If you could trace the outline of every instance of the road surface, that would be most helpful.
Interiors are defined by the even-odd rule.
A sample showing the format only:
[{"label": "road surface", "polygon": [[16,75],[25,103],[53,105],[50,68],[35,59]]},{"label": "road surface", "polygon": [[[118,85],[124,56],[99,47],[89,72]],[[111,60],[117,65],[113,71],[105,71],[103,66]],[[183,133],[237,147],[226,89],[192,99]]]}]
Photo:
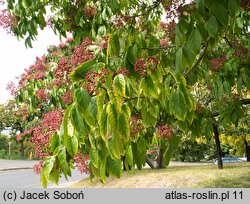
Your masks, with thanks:
[{"label": "road surface", "polygon": [[[0,188],[40,188],[40,179],[39,175],[35,174],[32,169],[19,169],[21,170],[16,170],[0,171]],[[76,170],[72,170],[72,177],[70,177],[67,182],[64,177],[60,178],[59,182],[59,186],[55,186],[51,183],[47,186],[50,188],[66,187],[82,179],[87,177],[87,175],[81,174]]]}]

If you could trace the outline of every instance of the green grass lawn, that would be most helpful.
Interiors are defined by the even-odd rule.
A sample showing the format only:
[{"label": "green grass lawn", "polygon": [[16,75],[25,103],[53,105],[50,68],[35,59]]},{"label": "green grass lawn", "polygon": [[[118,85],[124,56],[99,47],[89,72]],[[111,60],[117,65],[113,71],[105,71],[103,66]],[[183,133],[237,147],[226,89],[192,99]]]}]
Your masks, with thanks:
[{"label": "green grass lawn", "polygon": [[98,180],[94,180],[91,182],[88,178],[82,180],[75,184],[69,187],[76,188],[250,188],[250,163],[234,163],[232,164],[225,164],[224,169],[220,170],[217,169],[217,165],[189,166],[172,166],[165,168],[167,169],[153,170],[151,169],[135,170],[131,172],[123,172],[121,179],[113,178],[108,178],[105,184],[100,183]]}]

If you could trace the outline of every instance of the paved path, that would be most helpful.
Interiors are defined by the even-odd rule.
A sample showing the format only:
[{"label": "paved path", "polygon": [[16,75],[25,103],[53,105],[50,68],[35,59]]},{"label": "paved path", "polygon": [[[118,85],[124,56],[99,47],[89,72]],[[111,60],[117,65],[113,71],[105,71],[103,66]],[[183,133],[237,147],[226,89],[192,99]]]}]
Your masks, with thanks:
[{"label": "paved path", "polygon": [[3,170],[11,170],[23,168],[29,169],[33,168],[33,167],[37,162],[38,164],[38,161],[30,160],[4,160],[0,159],[0,171]]}]

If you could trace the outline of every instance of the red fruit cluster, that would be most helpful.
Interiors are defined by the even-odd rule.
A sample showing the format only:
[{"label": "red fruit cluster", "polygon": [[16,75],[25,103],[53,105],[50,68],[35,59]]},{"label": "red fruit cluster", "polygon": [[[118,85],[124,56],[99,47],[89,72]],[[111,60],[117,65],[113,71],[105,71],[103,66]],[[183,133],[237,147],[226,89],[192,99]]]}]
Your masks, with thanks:
[{"label": "red fruit cluster", "polygon": [[[62,81],[64,78],[65,82],[67,82],[69,78],[68,77],[69,74],[72,70],[72,68],[69,60],[68,57],[61,57],[59,61],[57,67],[54,69],[53,74],[54,72],[54,83],[56,86],[60,86],[61,85],[63,81]],[[60,84],[59,82],[60,80]]]},{"label": "red fruit cluster", "polygon": [[168,138],[172,139],[173,135],[173,131],[171,126],[167,125],[161,125],[163,126],[159,126],[157,129],[156,136],[159,138],[163,139],[163,140]]},{"label": "red fruit cluster", "polygon": [[39,163],[35,164],[33,168],[33,169],[36,174],[40,174],[41,170],[43,166],[44,162],[43,160],[40,160]]},{"label": "red fruit cluster", "polygon": [[73,98],[72,97],[72,93],[73,92],[69,91],[65,93],[61,98],[64,103],[68,105],[72,103]]},{"label": "red fruit cluster", "polygon": [[39,100],[43,101],[47,101],[49,98],[45,90],[43,89],[41,89],[36,92],[36,96]]},{"label": "red fruit cluster", "polygon": [[125,28],[127,24],[131,24],[132,18],[130,16],[120,15],[118,17],[118,15],[114,17],[112,21],[113,21],[114,25],[113,23],[113,29],[121,28]]},{"label": "red fruit cluster", "polygon": [[241,0],[240,3],[241,3],[241,7],[244,8],[245,11],[250,11],[250,1],[248,0]]},{"label": "red fruit cluster", "polygon": [[111,75],[114,77],[119,74],[128,75],[129,74],[129,70],[128,70],[125,68],[121,68],[114,73]]},{"label": "red fruit cluster", "polygon": [[33,132],[33,137],[30,138],[30,141],[34,143],[36,147],[35,154],[41,158],[43,158],[49,155],[48,153],[44,153],[44,149],[49,146],[50,143],[49,142],[51,137],[59,128],[61,124],[63,117],[63,111],[60,109],[59,109],[47,113],[43,115],[43,119],[41,123],[42,124],[37,124],[36,127],[32,128]]},{"label": "red fruit cluster", "polygon": [[14,82],[9,82],[11,83],[8,83],[6,88],[15,99],[17,96],[18,95],[16,86]]},{"label": "red fruit cluster", "polygon": [[102,49],[106,49],[108,44],[109,37],[108,36],[104,36],[106,37],[103,37],[103,41],[101,42],[100,46]]},{"label": "red fruit cluster", "polygon": [[238,47],[240,48],[237,48],[233,54],[234,58],[238,58],[243,59],[247,57],[248,55],[249,50],[248,49],[243,47]]},{"label": "red fruit cluster", "polygon": [[88,46],[92,45],[93,43],[90,38],[86,37],[83,41],[80,46],[75,47],[74,51],[72,55],[71,62],[74,68],[75,68],[84,62],[89,60],[93,59],[93,54],[88,48]]},{"label": "red fruit cluster", "polygon": [[149,67],[150,67],[152,71],[156,71],[158,63],[158,62],[155,56],[149,56],[147,60],[148,63],[147,63]]},{"label": "red fruit cluster", "polygon": [[144,131],[144,129],[141,119],[141,115],[139,114],[136,115],[131,117],[130,120],[130,135],[133,136],[142,131],[143,129]]},{"label": "red fruit cluster", "polygon": [[91,174],[90,167],[89,169],[88,163],[90,159],[89,155],[83,155],[80,149],[78,152],[73,158],[75,160],[76,166],[80,172],[81,173],[85,173],[89,175]]},{"label": "red fruit cluster", "polygon": [[104,68],[100,70],[98,74],[98,72],[91,71],[91,70],[87,72],[86,77],[85,75],[85,79],[87,82],[85,86],[85,87],[87,91],[90,95],[97,94],[97,88],[98,82],[100,82],[104,84],[105,82],[105,77],[108,73],[108,70]]},{"label": "red fruit cluster", "polygon": [[183,5],[187,4],[186,3],[186,0],[172,0],[170,1],[163,1],[163,5],[165,9],[166,13],[166,19],[172,19],[170,20],[178,19],[180,15],[181,15],[183,11],[182,9]]},{"label": "red fruit cluster", "polygon": [[93,19],[93,18],[95,15],[97,11],[97,9],[95,5],[91,6],[87,5],[86,4],[83,10],[84,14],[86,18],[86,19],[90,20]]},{"label": "red fruit cluster", "polygon": [[1,27],[9,33],[11,33],[13,29],[17,26],[17,21],[15,17],[9,13],[7,9],[2,9],[4,10],[0,10],[0,27]]},{"label": "red fruit cluster", "polygon": [[141,77],[145,77],[147,76],[146,65],[145,60],[142,58],[138,59],[137,58],[136,62],[134,66],[134,70],[139,72]]},{"label": "red fruit cluster", "polygon": [[160,44],[163,48],[164,47],[168,46],[168,41],[165,37],[164,39],[160,39]]},{"label": "red fruit cluster", "polygon": [[223,66],[226,60],[226,56],[224,54],[224,56],[211,59],[210,62],[210,66],[212,71],[216,71],[215,72],[220,70]]}]

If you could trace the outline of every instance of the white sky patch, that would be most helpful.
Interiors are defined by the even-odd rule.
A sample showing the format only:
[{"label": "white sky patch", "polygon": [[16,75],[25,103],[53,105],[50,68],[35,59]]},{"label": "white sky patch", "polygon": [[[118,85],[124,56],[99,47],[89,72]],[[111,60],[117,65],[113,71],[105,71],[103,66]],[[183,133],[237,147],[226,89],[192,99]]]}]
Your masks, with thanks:
[{"label": "white sky patch", "polygon": [[38,35],[37,40],[32,43],[33,48],[26,48],[23,40],[18,41],[16,37],[9,35],[4,31],[0,29],[0,103],[3,103],[12,98],[10,94],[6,89],[8,83],[12,81],[16,82],[15,78],[19,76],[23,73],[25,68],[27,68],[35,62],[35,57],[41,57],[42,55],[47,53],[48,46],[53,45],[57,45],[60,43],[59,36],[56,36],[51,29],[47,28],[44,30],[39,32],[39,37]]}]

